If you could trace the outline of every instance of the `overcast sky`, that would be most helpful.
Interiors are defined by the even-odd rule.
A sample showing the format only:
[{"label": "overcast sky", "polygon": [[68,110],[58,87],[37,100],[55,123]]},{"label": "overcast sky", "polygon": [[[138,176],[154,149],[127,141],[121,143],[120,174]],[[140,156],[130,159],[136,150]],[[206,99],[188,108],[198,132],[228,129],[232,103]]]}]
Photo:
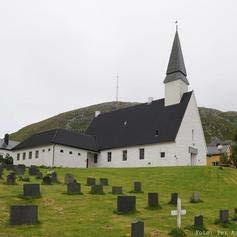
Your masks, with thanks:
[{"label": "overcast sky", "polygon": [[224,110],[237,110],[237,1],[201,0],[196,1],[190,0],[169,1],[147,0],[142,1],[136,0],[77,0],[73,1],[67,0],[0,0],[0,86],[1,90],[0,109],[0,138],[5,133],[13,132],[24,126],[66,111],[98,103],[115,100],[116,74],[119,73],[119,100],[143,102],[151,96],[157,99],[164,97],[164,79],[175,31],[175,20],[179,20],[179,33],[191,89],[194,89],[199,106],[209,107]]}]

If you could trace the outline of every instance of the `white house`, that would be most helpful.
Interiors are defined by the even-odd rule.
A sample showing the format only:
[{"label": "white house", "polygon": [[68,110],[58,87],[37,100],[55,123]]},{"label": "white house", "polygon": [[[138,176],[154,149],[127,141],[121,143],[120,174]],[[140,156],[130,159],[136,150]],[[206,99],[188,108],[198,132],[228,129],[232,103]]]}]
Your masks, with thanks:
[{"label": "white house", "polygon": [[17,145],[20,143],[15,141],[9,140],[9,135],[7,134],[6,133],[3,139],[0,139],[0,155],[4,157],[8,155],[13,157],[14,155],[14,153],[12,149]]},{"label": "white house", "polygon": [[85,134],[77,134],[61,129],[57,129],[36,134],[24,141],[14,148],[15,154],[14,164],[38,165],[72,167],[141,167],[164,166],[177,166],[206,165],[206,144],[195,96],[193,91],[188,91],[188,80],[177,30],[175,36],[164,83],[165,87],[165,98],[157,100],[150,99],[147,103],[140,104],[126,108],[102,114],[97,113],[90,125]]}]

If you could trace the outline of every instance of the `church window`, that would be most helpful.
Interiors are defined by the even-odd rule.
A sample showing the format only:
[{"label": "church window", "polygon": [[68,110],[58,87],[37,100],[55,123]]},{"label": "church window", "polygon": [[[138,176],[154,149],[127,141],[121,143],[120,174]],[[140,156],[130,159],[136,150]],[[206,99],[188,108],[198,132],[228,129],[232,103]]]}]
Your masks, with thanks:
[{"label": "church window", "polygon": [[123,155],[122,160],[125,161],[127,160],[127,150],[123,150]]},{"label": "church window", "polygon": [[63,153],[64,153],[64,150],[61,149],[60,152]]},{"label": "church window", "polygon": [[139,159],[144,159],[145,157],[145,152],[144,148],[140,148],[142,149],[139,149]]},{"label": "church window", "polygon": [[23,160],[27,159],[26,158],[26,153],[24,151],[23,156]]},{"label": "church window", "polygon": [[32,159],[32,151],[30,151],[29,154],[29,159]]},{"label": "church window", "polygon": [[112,158],[112,152],[108,152],[107,155],[107,161],[110,162],[111,162]]},{"label": "church window", "polygon": [[160,155],[161,158],[165,158],[165,152],[161,152]]},{"label": "church window", "polygon": [[159,135],[158,130],[156,130],[155,135],[156,136],[158,136]]},{"label": "church window", "polygon": [[192,129],[192,141],[194,141],[194,129]]},{"label": "church window", "polygon": [[80,154],[82,153],[78,153],[78,156],[82,155]]},{"label": "church window", "polygon": [[18,153],[17,156],[17,160],[20,160],[20,153]]},{"label": "church window", "polygon": [[48,148],[48,152],[49,151],[52,149]]},{"label": "church window", "polygon": [[72,154],[72,151],[70,151],[69,154]]},{"label": "church window", "polygon": [[39,151],[37,149],[35,152],[35,158],[39,158]]},{"label": "church window", "polygon": [[45,152],[45,149],[43,149],[42,152]]}]

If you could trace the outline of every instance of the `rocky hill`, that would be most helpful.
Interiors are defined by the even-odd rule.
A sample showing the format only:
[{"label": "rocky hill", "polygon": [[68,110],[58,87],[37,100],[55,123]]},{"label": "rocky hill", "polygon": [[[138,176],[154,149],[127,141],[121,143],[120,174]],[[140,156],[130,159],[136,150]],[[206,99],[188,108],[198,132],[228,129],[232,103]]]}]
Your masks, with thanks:
[{"label": "rocky hill", "polygon": [[[95,111],[108,112],[117,109],[125,108],[126,107],[131,106],[138,103],[124,102],[108,102],[106,103],[98,104],[74,110],[63,113],[31,125],[27,126],[12,134],[11,135],[11,139],[21,141],[26,138],[35,133],[55,128],[65,128],[74,131],[79,132],[83,132],[87,128],[94,116]],[[205,136],[208,144],[212,138],[217,138],[223,140],[232,140],[237,133],[237,112],[222,112],[218,110],[206,108],[199,108],[202,122],[203,124]]]}]

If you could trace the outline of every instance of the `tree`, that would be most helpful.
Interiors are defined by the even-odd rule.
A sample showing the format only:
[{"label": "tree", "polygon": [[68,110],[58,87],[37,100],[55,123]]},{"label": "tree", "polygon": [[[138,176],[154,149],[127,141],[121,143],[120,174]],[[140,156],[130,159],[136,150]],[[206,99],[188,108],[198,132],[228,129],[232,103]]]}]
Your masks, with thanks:
[{"label": "tree", "polygon": [[1,154],[0,155],[0,163],[7,164],[13,164],[13,157],[8,154],[4,156]]},{"label": "tree", "polygon": [[231,146],[231,159],[232,163],[236,166],[237,169],[237,144],[235,144]]},{"label": "tree", "polygon": [[222,153],[224,154],[221,154],[220,160],[221,164],[230,164],[231,162],[229,158],[228,160],[228,157],[226,153]]},{"label": "tree", "polygon": [[4,159],[5,164],[13,164],[13,157],[8,154],[7,154]]}]

